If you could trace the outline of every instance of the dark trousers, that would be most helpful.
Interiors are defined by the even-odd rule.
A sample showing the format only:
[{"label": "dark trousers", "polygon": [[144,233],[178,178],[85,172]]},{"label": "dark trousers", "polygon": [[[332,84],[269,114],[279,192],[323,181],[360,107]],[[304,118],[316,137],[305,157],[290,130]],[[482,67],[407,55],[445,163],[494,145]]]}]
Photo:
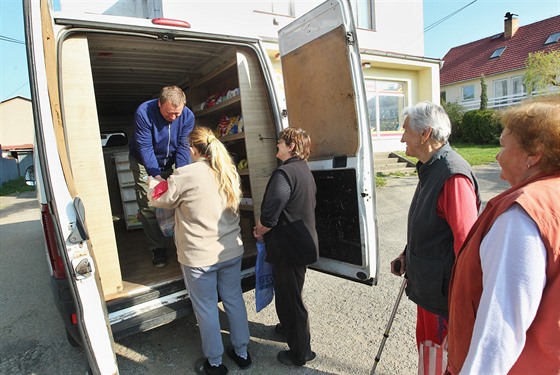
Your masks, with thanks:
[{"label": "dark trousers", "polygon": [[[160,248],[165,250],[169,241],[162,233],[156,218],[155,207],[151,205],[147,197],[148,189],[147,181],[148,175],[144,166],[138,162],[139,161],[129,154],[129,161],[135,184],[136,199],[139,209],[139,218],[142,224],[143,230],[148,240],[148,246],[150,251]],[[167,171],[161,172],[161,177],[167,179],[172,172],[171,169]]]},{"label": "dark trousers", "polygon": [[287,342],[294,359],[305,363],[305,358],[309,358],[311,354],[310,339],[310,330],[308,316],[308,312],[302,298],[302,291],[305,280],[307,266],[296,266],[298,267],[273,265],[274,280],[275,302],[276,309],[279,320],[287,336]]}]

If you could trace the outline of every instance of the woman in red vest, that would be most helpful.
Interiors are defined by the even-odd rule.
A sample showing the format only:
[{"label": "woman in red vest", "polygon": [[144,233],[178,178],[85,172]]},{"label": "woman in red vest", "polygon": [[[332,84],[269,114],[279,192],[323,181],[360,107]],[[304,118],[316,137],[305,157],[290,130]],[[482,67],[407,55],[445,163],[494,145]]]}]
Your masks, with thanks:
[{"label": "woman in red vest", "polygon": [[471,230],[457,258],[450,285],[449,347],[448,372],[454,374],[560,374],[560,96],[556,95],[528,101],[506,110],[501,116],[504,127],[500,140],[501,149],[496,158],[502,168],[500,177],[511,184],[511,188],[490,200]]}]

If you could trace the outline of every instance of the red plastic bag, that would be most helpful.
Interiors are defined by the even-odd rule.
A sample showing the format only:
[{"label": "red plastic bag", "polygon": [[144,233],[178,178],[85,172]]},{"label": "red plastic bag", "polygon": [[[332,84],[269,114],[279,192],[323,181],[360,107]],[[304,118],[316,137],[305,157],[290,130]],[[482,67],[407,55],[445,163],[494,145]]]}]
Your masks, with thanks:
[{"label": "red plastic bag", "polygon": [[446,337],[441,345],[436,344],[429,340],[420,343],[419,352],[418,375],[441,375],[446,372],[447,364],[447,339]]}]

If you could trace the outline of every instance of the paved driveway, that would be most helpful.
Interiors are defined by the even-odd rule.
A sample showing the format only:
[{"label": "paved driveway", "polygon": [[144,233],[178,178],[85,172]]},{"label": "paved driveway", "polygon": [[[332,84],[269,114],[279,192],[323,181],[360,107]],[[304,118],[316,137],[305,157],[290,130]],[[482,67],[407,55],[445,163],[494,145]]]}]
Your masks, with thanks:
[{"label": "paved driveway", "polygon": [[[250,350],[254,360],[253,366],[245,371],[239,371],[228,357],[223,360],[233,374],[369,374],[400,285],[400,279],[389,273],[389,263],[404,247],[408,207],[418,179],[412,176],[403,178],[390,178],[386,186],[376,191],[380,260],[379,285],[371,287],[340,279],[313,271],[308,272],[304,298],[310,311],[313,350],[317,352],[317,359],[303,368],[288,368],[278,363],[275,358],[277,352],[287,347],[272,329],[277,322],[273,305],[256,314],[253,292],[244,293],[249,315],[251,338]],[[52,302],[37,203],[32,193],[18,196],[0,197],[0,338],[0,374],[83,374],[86,366],[84,357],[80,349],[70,347],[66,342],[62,323]],[[194,363],[201,355],[200,342],[194,317],[190,316],[165,326],[120,340],[115,345],[121,374],[191,374]],[[417,356],[414,340],[415,305],[403,297],[392,329],[377,369],[377,374],[416,374]],[[495,162],[488,165],[474,168],[479,180],[483,203],[509,186],[499,179],[499,168]],[[223,336],[227,343],[227,331]]]}]

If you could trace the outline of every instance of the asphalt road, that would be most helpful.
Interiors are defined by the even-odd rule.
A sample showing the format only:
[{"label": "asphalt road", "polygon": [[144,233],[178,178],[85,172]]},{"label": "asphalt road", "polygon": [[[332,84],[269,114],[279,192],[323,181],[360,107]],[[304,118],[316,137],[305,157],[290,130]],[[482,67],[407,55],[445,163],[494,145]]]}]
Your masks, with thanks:
[{"label": "asphalt road", "polygon": [[[318,358],[301,368],[287,367],[278,363],[275,358],[277,352],[288,347],[273,330],[277,321],[273,304],[256,314],[253,292],[244,293],[249,316],[251,338],[250,351],[254,362],[252,367],[244,371],[238,370],[232,361],[224,355],[224,362],[233,374],[369,374],[372,367],[402,280],[390,274],[389,263],[404,247],[407,210],[418,179],[413,177],[393,178],[376,192],[381,266],[378,285],[370,287],[309,270],[304,291],[304,298],[309,309],[313,348]],[[34,193],[25,193],[18,196],[0,197],[0,374],[84,374],[87,366],[81,349],[71,347],[66,341],[63,325],[52,301],[37,202]],[[120,374],[192,374],[195,361],[201,356],[200,342],[194,316],[190,316],[165,326],[120,340],[115,345]],[[403,297],[377,369],[377,374],[383,375],[416,374],[417,356],[414,340],[415,305]],[[499,167],[494,163],[474,169],[480,184],[483,202],[507,188],[507,184],[499,179]],[[227,331],[223,339],[227,344]]]}]

